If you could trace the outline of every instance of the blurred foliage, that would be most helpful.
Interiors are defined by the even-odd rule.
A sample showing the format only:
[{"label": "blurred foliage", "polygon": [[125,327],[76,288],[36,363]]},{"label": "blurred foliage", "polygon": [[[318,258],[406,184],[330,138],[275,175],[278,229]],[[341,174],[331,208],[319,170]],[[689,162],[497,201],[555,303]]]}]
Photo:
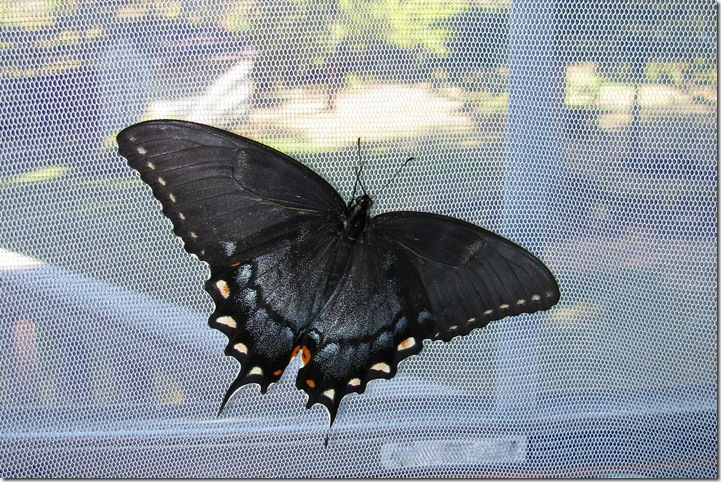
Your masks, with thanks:
[{"label": "blurred foliage", "polygon": [[321,77],[320,71],[339,44],[342,37],[341,28],[337,21],[339,12],[336,0],[287,0],[277,1],[257,2],[250,12],[251,20],[244,34],[257,53],[253,75],[257,95],[266,98],[280,87],[301,83],[312,83],[315,77]]},{"label": "blurred foliage", "polygon": [[348,36],[361,42],[372,31],[380,32],[380,37],[392,45],[401,49],[422,49],[432,54],[443,55],[447,53],[446,42],[453,30],[448,20],[468,8],[468,0],[453,0],[442,2],[431,0],[375,0],[370,2],[363,0],[338,0],[342,14],[344,30]]},{"label": "blurred foliage", "polygon": [[46,27],[53,25],[58,15],[59,11],[58,5],[60,2],[56,0],[24,1],[20,2],[9,0],[0,1],[0,25],[5,26],[19,27],[31,30]]},{"label": "blurred foliage", "polygon": [[[558,33],[558,43],[566,52],[567,56],[577,62],[586,61],[598,62],[601,71],[623,76],[629,81],[637,80],[644,75],[644,68],[649,61],[675,62],[684,57],[686,52],[704,55],[706,60],[715,64],[716,52],[716,9],[711,1],[706,5],[686,0],[606,0],[601,9],[597,3],[584,0],[567,0],[563,6],[563,11],[558,15],[561,28]],[[627,68],[619,69],[622,64]]]},{"label": "blurred foliage", "polygon": [[[196,28],[223,30],[254,50],[253,81],[257,98],[270,105],[282,101],[282,92],[289,87],[319,85],[326,89],[329,109],[333,107],[338,92],[352,83],[381,82],[422,82],[459,87],[469,95],[465,105],[472,110],[498,110],[500,95],[507,91],[508,67],[508,44],[511,12],[509,0],[309,0],[37,0],[31,1],[0,0],[0,50],[26,49],[14,59],[28,56],[42,60],[42,66],[24,61],[21,65],[1,67],[3,75],[42,75],[46,66],[76,65],[83,60],[82,48],[95,48],[117,32],[117,21],[142,24],[136,33],[147,37],[136,41],[153,42],[151,33],[166,30],[178,35]],[[693,90],[694,102],[715,104],[715,98],[700,87],[715,89],[717,81],[715,40],[717,15],[714,6],[683,0],[607,0],[603,5],[585,0],[569,0],[559,7],[557,41],[560,55],[569,66],[592,63],[594,68],[566,80],[572,105],[595,103],[602,89],[600,78],[636,84],[648,83],[669,85],[682,90]]]}]

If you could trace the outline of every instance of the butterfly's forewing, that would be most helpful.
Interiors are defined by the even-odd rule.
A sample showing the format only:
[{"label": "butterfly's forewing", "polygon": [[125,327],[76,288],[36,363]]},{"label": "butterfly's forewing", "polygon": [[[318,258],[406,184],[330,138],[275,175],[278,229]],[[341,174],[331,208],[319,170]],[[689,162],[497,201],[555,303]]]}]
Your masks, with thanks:
[{"label": "butterfly's forewing", "polygon": [[209,321],[210,326],[224,332],[229,338],[226,353],[242,362],[240,372],[227,393],[223,404],[237,388],[247,383],[259,383],[263,391],[279,378],[313,313],[317,312],[325,289],[344,203],[334,189],[318,175],[292,158],[259,143],[212,127],[182,121],[163,120],[140,123],[123,130],[118,136],[120,152],[151,188],[163,207],[163,212],[173,223],[175,233],[181,237],[187,250],[211,265],[211,276],[205,286],[217,306]]},{"label": "butterfly's forewing", "polygon": [[302,164],[283,154],[259,143],[213,127],[181,121],[160,120],[139,123],[120,132],[117,138],[121,153],[152,189],[155,196],[162,204],[164,213],[173,223],[175,233],[183,239],[186,250],[213,266],[227,266],[234,262],[248,258],[266,246],[298,230],[300,224],[310,221],[335,227],[344,208],[343,200],[326,181]]},{"label": "butterfly's forewing", "polygon": [[422,283],[416,288],[426,293],[432,316],[431,331],[427,334],[429,338],[447,341],[458,335],[464,335],[495,320],[508,316],[548,309],[559,301],[560,293],[555,277],[542,262],[526,250],[504,238],[474,225],[452,218],[428,213],[412,212],[390,212],[373,218],[373,229],[377,235],[388,241],[392,251],[400,259],[405,259],[413,265]]}]

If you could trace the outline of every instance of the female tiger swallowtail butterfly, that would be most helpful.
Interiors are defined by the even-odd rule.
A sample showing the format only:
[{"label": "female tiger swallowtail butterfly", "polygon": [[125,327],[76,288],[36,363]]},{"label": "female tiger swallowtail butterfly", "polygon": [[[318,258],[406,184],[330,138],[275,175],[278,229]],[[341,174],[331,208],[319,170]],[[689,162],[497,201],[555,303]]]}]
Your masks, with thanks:
[{"label": "female tiger swallowtail butterfly", "polygon": [[421,212],[390,212],[371,217],[372,200],[365,192],[346,203],[328,182],[296,160],[258,142],[205,125],[173,120],[157,120],[132,125],[118,134],[119,152],[149,185],[188,251],[210,265],[210,277],[204,285],[216,305],[208,324],[229,337],[225,353],[239,360],[241,370],[226,392],[220,410],[239,387],[256,382],[263,393],[280,378],[288,363],[300,353],[302,365],[295,384],[308,395],[307,409],[318,402],[328,408],[332,425],[342,398],[350,392],[363,393],[369,380],[394,377],[400,360],[420,352],[425,339],[448,341],[503,317],[548,309],[560,300],[559,288],[551,272],[532,254],[507,239],[469,223],[449,217]]}]

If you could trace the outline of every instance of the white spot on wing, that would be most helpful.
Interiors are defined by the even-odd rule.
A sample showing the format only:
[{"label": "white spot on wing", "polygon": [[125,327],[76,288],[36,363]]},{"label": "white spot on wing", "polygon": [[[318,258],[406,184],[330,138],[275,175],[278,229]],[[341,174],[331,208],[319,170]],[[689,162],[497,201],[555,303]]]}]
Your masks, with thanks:
[{"label": "white spot on wing", "polygon": [[151,169],[151,170],[155,170],[155,165],[151,162],[147,162],[147,167]]},{"label": "white spot on wing", "polygon": [[257,366],[255,367],[254,367],[250,370],[249,375],[257,375],[259,376],[263,374],[263,371],[261,367]]},{"label": "white spot on wing", "polygon": [[518,305],[521,305],[525,304],[526,300],[524,299],[519,299],[517,302]]},{"label": "white spot on wing", "polygon": [[402,341],[401,341],[397,347],[397,350],[400,351],[406,350],[416,346],[416,341],[413,337],[409,337]]},{"label": "white spot on wing", "polygon": [[467,323],[474,323],[476,320],[476,318],[474,317],[472,317],[467,320]]},{"label": "white spot on wing", "polygon": [[230,293],[230,290],[228,284],[223,280],[219,280],[216,282],[216,286],[220,295],[225,299],[227,299]]},{"label": "white spot on wing", "polygon": [[358,378],[354,378],[350,380],[349,379],[348,386],[355,387],[360,386],[361,382],[362,381]]},{"label": "white spot on wing", "polygon": [[237,328],[237,324],[235,320],[232,317],[228,316],[217,317],[216,322],[234,329]]},{"label": "white spot on wing", "polygon": [[539,301],[541,299],[540,295],[536,294],[535,294],[531,296],[531,299],[534,301]]},{"label": "white spot on wing", "polygon": [[498,307],[501,309],[506,309],[510,306],[507,304],[502,304]]},{"label": "white spot on wing", "polygon": [[491,309],[489,309],[484,311],[484,315],[489,315],[493,313],[493,310]]},{"label": "white spot on wing", "polygon": [[138,146],[136,150],[140,155],[144,155],[148,152],[147,151],[144,147],[140,146]]},{"label": "white spot on wing", "polygon": [[331,401],[333,400],[335,395],[335,391],[332,389],[330,389],[325,391],[321,394],[325,397],[331,400]]},{"label": "white spot on wing", "polygon": [[185,215],[181,212],[178,212],[178,216],[180,220],[184,220],[186,219]]},{"label": "white spot on wing", "polygon": [[378,371],[386,373],[390,373],[391,370],[389,365],[385,363],[377,363],[371,366],[371,370]]},{"label": "white spot on wing", "polygon": [[168,195],[171,202],[175,203],[176,202],[176,198],[172,193],[168,193],[170,194]]},{"label": "white spot on wing", "polygon": [[241,343],[237,343],[233,345],[233,350],[241,354],[247,354],[247,347],[245,344]]},{"label": "white spot on wing", "polygon": [[167,185],[166,184],[166,181],[161,177],[158,177],[158,182],[163,186]]},{"label": "white spot on wing", "polygon": [[196,239],[198,238],[197,234],[195,232],[191,231],[190,230],[189,234],[191,238]]}]

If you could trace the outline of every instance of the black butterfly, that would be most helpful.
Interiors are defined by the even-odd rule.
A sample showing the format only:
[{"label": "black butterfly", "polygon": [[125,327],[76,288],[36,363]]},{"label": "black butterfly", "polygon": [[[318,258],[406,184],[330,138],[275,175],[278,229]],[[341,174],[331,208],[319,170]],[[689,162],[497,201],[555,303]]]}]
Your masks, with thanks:
[{"label": "black butterfly", "polygon": [[300,352],[302,365],[295,384],[308,395],[307,408],[319,402],[328,408],[332,425],[342,398],[350,392],[363,393],[370,379],[394,377],[400,360],[420,352],[425,339],[448,341],[503,317],[549,309],[561,295],[553,275],[534,255],[506,239],[474,225],[453,218],[421,212],[392,212],[370,217],[372,199],[365,193],[345,203],[337,192],[317,174],[295,160],[263,144],[208,126],[171,119],[138,123],[118,133],[120,152],[151,188],[188,251],[210,265],[211,275],[205,286],[217,306],[209,319],[210,326],[225,333],[230,340],[224,352],[240,361],[241,369],[224,397],[220,410],[239,387],[249,383],[259,383],[262,392],[279,379],[289,362]]}]

